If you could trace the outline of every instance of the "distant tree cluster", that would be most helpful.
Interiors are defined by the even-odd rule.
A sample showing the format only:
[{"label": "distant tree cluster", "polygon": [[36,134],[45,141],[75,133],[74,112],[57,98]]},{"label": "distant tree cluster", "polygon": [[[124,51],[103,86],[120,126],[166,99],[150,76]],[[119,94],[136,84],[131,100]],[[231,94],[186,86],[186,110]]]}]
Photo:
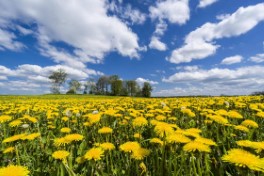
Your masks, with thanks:
[{"label": "distant tree cluster", "polygon": [[[100,76],[96,82],[94,79],[89,79],[89,80],[82,84],[77,80],[71,80],[68,82],[69,88],[69,90],[65,93],[69,94],[73,94],[80,93],[82,88],[83,88],[83,94],[106,95],[118,96],[151,97],[152,87],[149,82],[144,82],[142,87],[134,80],[121,80],[119,76],[117,75],[113,75],[109,76]],[[60,69],[57,71],[52,72],[49,78],[52,81],[51,92],[55,94],[60,94],[60,88],[65,82],[67,77],[67,73],[64,70]]]},{"label": "distant tree cluster", "polygon": [[258,92],[254,92],[250,95],[264,95],[264,91],[256,91]]}]

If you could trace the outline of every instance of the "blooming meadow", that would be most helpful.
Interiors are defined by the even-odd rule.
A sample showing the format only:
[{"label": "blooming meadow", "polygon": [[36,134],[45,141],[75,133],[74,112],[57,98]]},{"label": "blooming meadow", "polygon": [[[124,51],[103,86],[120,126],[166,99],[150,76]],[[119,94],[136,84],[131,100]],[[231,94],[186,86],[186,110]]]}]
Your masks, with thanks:
[{"label": "blooming meadow", "polygon": [[240,175],[264,175],[264,98],[259,96],[223,97],[163,98],[136,98],[69,95],[46,95],[44,96],[0,96],[0,140],[1,144],[0,163],[0,176],[53,175],[63,176],[100,175]]}]

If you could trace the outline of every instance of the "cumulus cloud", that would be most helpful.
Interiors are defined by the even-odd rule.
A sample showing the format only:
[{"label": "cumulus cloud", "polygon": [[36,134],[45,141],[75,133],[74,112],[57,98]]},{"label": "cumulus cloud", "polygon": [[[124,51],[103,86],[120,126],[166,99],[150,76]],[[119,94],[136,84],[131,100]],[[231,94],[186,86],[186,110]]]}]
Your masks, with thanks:
[{"label": "cumulus cloud", "polygon": [[175,64],[186,62],[190,62],[195,59],[203,59],[209,56],[213,55],[220,46],[214,42],[216,39],[227,38],[241,35],[246,33],[255,27],[259,23],[264,20],[264,3],[260,3],[252,6],[245,7],[241,7],[235,12],[221,21],[217,23],[206,23],[200,27],[188,34],[185,39],[185,44],[180,48],[174,50],[171,55],[167,60],[172,63],[177,63]]},{"label": "cumulus cloud", "polygon": [[247,67],[241,67],[236,69],[220,68],[213,68],[208,70],[202,69],[195,69],[185,70],[175,73],[175,74],[163,79],[162,81],[168,83],[177,83],[177,89],[162,89],[154,93],[157,95],[190,95],[221,95],[219,94],[236,95],[249,94],[255,91],[259,91],[263,89],[264,83],[264,66],[249,66]]},{"label": "cumulus cloud", "polygon": [[[36,65],[25,64],[23,65],[19,65],[17,68],[13,69],[8,68],[4,66],[0,65],[0,79],[5,80],[0,88],[9,88],[6,90],[13,90],[13,91],[17,90],[30,91],[38,93],[42,93],[48,90],[50,86],[50,81],[47,77],[54,71],[56,71],[61,68],[62,69],[68,74],[68,79],[84,80],[90,77],[99,75],[103,75],[103,73],[90,69],[78,69],[71,67],[63,65],[57,65],[41,67],[42,66]],[[11,79],[8,78],[13,78]]]},{"label": "cumulus cloud", "polygon": [[243,57],[239,55],[237,55],[233,56],[224,58],[221,62],[221,64],[228,65],[235,64],[236,63],[240,63],[243,59]]},{"label": "cumulus cloud", "polygon": [[[68,60],[69,57],[76,59],[77,58],[82,57],[78,62],[94,62],[98,60],[97,62],[101,62],[106,54],[112,51],[116,51],[123,56],[127,56],[133,58],[138,58],[139,54],[138,51],[140,47],[138,43],[138,36],[123,22],[115,16],[108,16],[107,1],[89,0],[78,1],[72,0],[66,3],[58,0],[34,1],[29,1],[9,0],[11,1],[0,0],[0,21],[12,23],[12,21],[19,20],[22,24],[35,26],[34,36],[37,36],[38,40],[41,38],[39,42],[39,46],[42,54],[53,58],[55,62],[62,63],[69,65]],[[14,34],[7,33],[6,31],[0,30],[0,45],[2,49],[4,48],[13,50],[21,47],[21,44],[15,41],[16,37]],[[73,52],[63,53],[59,50],[62,50],[53,44],[57,42],[62,42],[72,48]],[[133,12],[132,19],[136,20],[140,16],[137,12]],[[48,50],[46,53],[41,50]],[[77,63],[79,68],[81,63]],[[44,38],[46,42],[42,42]]]},{"label": "cumulus cloud", "polygon": [[6,30],[4,30],[0,28],[0,50],[6,50],[6,49],[10,50],[17,51],[21,50],[24,46],[23,44],[17,41],[16,42],[16,37],[13,33]]},{"label": "cumulus cloud", "polygon": [[207,7],[208,6],[218,1],[219,0],[200,0],[198,7],[201,8]]},{"label": "cumulus cloud", "polygon": [[158,83],[158,82],[147,79],[139,77],[139,79],[138,77],[135,81],[142,86],[144,82],[147,82],[153,85],[157,85]]},{"label": "cumulus cloud", "polygon": [[150,13],[150,17],[152,20],[156,20],[158,21],[154,32],[149,45],[151,49],[156,49],[162,51],[166,50],[166,48],[167,48],[165,44],[160,42],[160,39],[164,34],[167,29],[167,25],[165,21],[167,21],[173,24],[177,24],[182,25],[186,23],[189,20],[190,16],[190,11],[188,3],[189,3],[189,0],[167,0],[163,1],[157,1],[155,5],[150,7],[149,9]]},{"label": "cumulus cloud", "polygon": [[165,51],[167,48],[166,44],[162,42],[156,37],[152,37],[151,40],[150,44],[149,45],[150,48],[152,49],[156,49],[161,51]]},{"label": "cumulus cloud", "polygon": [[262,54],[258,54],[254,56],[250,57],[250,61],[257,63],[261,63],[264,62],[264,53],[260,53]]},{"label": "cumulus cloud", "polygon": [[188,5],[189,1],[187,0],[166,0],[164,1],[157,1],[156,5],[149,8],[150,13],[150,17],[154,20],[155,19],[164,20],[168,20],[170,23],[179,24],[181,25],[186,23],[187,19],[188,21],[190,17],[190,10]]},{"label": "cumulus cloud", "polygon": [[234,70],[226,68],[215,68],[207,70],[201,69],[200,69],[193,71],[185,71],[176,73],[173,75],[163,79],[164,82],[168,82],[172,83],[177,82],[216,82],[225,84],[229,84],[236,83],[240,81],[244,82],[248,81],[248,83],[253,84],[250,80],[260,81],[264,81],[264,67],[262,66],[249,66],[247,67],[242,67]]},{"label": "cumulus cloud", "polygon": [[129,4],[125,6],[119,5],[123,2],[118,2],[118,3],[115,1],[113,1],[107,5],[109,10],[113,12],[119,16],[119,18],[126,20],[126,23],[133,25],[134,24],[143,24],[145,22],[147,15],[144,13],[143,13],[137,9],[131,8],[133,7]]}]

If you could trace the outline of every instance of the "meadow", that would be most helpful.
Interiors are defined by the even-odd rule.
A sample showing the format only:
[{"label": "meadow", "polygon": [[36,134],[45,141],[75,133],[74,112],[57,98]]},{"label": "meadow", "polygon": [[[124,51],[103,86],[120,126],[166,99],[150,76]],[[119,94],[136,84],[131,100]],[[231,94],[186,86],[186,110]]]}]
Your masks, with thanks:
[{"label": "meadow", "polygon": [[140,98],[118,97],[71,95],[44,95],[42,96],[0,96],[0,103],[0,176],[23,176],[27,175],[42,176],[46,175],[59,176],[65,176],[98,175],[102,176],[113,175],[139,175],[164,175],[168,176],[197,175],[241,175],[245,176],[264,175],[264,98],[260,96],[214,97],[164,98]]}]

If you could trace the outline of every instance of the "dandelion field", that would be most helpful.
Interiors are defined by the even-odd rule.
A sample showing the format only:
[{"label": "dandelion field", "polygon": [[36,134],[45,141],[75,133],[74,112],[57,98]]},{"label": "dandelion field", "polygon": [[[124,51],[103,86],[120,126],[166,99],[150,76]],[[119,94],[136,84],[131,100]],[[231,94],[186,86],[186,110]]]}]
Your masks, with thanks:
[{"label": "dandelion field", "polygon": [[260,96],[220,97],[168,98],[135,98],[115,97],[83,96],[48,95],[44,96],[0,96],[0,140],[1,144],[0,153],[0,176],[17,176],[32,175],[36,176],[53,175],[63,176],[98,175],[210,175],[264,175],[264,98]]}]

